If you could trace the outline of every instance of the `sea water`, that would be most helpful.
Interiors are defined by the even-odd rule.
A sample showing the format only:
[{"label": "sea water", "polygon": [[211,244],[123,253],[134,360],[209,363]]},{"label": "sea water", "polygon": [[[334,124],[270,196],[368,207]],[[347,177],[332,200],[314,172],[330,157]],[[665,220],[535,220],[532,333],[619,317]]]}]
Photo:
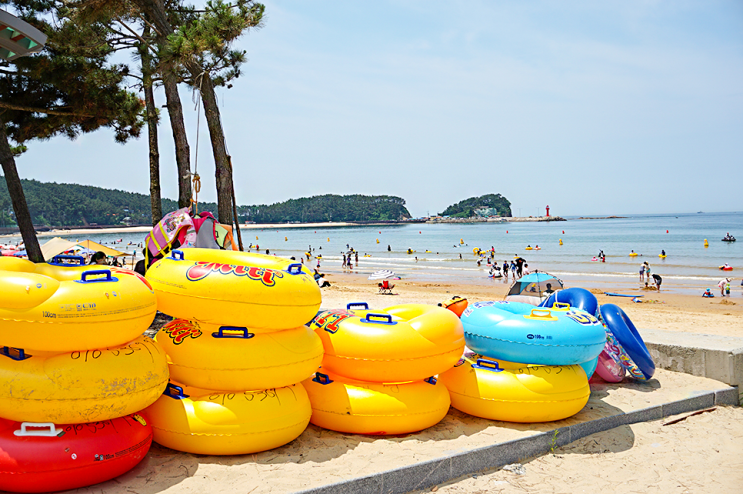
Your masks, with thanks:
[{"label": "sea water", "polygon": [[[635,215],[624,218],[572,220],[555,222],[453,223],[334,227],[260,228],[242,229],[243,245],[259,245],[261,254],[268,251],[279,256],[301,258],[312,267],[316,267],[316,256],[322,255],[320,271],[328,273],[351,272],[341,267],[342,255],[352,249],[359,253],[359,264],[354,263],[353,274],[368,275],[380,269],[389,269],[404,279],[461,283],[499,283],[505,281],[488,279],[489,266],[483,260],[478,268],[472,249],[495,250],[495,260],[501,265],[517,256],[524,257],[530,270],[546,271],[574,286],[584,283],[608,289],[638,288],[640,264],[647,261],[653,273],[663,276],[663,290],[691,291],[714,286],[724,276],[740,278],[743,267],[743,212],[666,215]],[[131,252],[144,239],[145,233],[88,234],[89,239]],[[741,239],[737,242],[721,242],[727,232]],[[718,267],[728,262],[736,270],[722,273]],[[592,261],[602,249],[607,262]],[[73,240],[81,236],[74,233],[63,237]],[[305,254],[311,248],[312,259],[308,261]],[[524,250],[528,245],[541,250]],[[629,257],[631,251],[638,253],[638,257]],[[659,258],[662,249],[668,257]],[[710,247],[703,246],[706,238]]]}]

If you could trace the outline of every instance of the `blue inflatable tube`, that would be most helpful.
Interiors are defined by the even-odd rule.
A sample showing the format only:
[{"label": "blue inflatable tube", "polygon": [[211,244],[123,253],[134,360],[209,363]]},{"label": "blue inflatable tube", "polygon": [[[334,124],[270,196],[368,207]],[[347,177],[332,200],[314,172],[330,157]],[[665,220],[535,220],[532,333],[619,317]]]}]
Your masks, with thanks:
[{"label": "blue inflatable tube", "polygon": [[599,309],[598,301],[594,294],[587,290],[582,288],[570,288],[568,289],[560,290],[554,293],[539,306],[552,308],[555,303],[568,303],[571,307],[580,309],[593,315],[598,317]]},{"label": "blue inflatable tube", "polygon": [[605,304],[600,306],[600,314],[607,327],[623,351],[618,352],[620,360],[632,377],[641,380],[648,380],[653,376],[655,369],[655,364],[643,340],[631,320],[621,308],[613,304]]},{"label": "blue inflatable tube", "polygon": [[593,315],[577,309],[544,309],[527,304],[512,302],[479,302],[470,305],[460,317],[464,328],[466,344],[472,351],[490,358],[523,363],[547,365],[570,365],[588,363],[596,359],[606,344],[606,334],[602,325]]},{"label": "blue inflatable tube", "polygon": [[580,365],[586,373],[586,374],[589,380],[592,377],[595,372],[598,365],[598,361],[599,359],[597,356],[596,358],[590,361],[582,363]]}]

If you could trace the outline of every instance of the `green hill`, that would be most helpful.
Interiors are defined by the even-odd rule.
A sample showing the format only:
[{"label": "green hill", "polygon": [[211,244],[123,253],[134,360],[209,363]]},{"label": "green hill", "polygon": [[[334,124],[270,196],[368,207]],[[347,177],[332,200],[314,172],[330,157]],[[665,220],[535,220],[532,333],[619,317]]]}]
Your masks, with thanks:
[{"label": "green hill", "polygon": [[[41,226],[117,225],[123,222],[134,224],[151,224],[150,200],[149,195],[74,184],[45,183],[34,180],[21,180],[25,195],[34,224]],[[258,223],[372,221],[392,221],[410,218],[404,199],[392,196],[334,195],[324,195],[290,200],[270,205],[238,206],[238,214],[241,222],[250,221]],[[4,177],[0,176],[0,227],[13,225],[11,203]],[[162,205],[165,212],[177,210],[177,202],[169,199],[162,199]],[[210,211],[216,215],[217,208],[215,203],[205,203],[199,202],[199,211]]]},{"label": "green hill", "polygon": [[511,203],[504,197],[500,194],[489,194],[478,197],[472,197],[459,202],[446,208],[440,215],[445,216],[467,218],[478,216],[491,216],[496,214],[502,217],[511,217]]}]

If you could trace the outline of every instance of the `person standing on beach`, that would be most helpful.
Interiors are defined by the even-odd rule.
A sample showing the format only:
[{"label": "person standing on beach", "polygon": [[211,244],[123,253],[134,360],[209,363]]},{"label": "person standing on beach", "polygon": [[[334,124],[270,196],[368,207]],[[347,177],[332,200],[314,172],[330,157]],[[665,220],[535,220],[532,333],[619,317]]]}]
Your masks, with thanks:
[{"label": "person standing on beach", "polygon": [[725,295],[725,289],[726,285],[730,282],[730,279],[728,278],[724,278],[726,279],[722,279],[718,284],[719,289],[720,287],[721,292],[721,296],[724,297]]},{"label": "person standing on beach", "polygon": [[342,268],[345,268],[347,265],[347,259],[345,254],[343,254],[342,264]]},{"label": "person standing on beach", "polygon": [[355,252],[355,261],[358,266],[359,259],[358,254],[358,253],[359,252]]},{"label": "person standing on beach", "polygon": [[510,268],[511,268],[512,278],[515,282],[516,279],[517,269],[516,263],[513,261],[511,261]]},{"label": "person standing on beach", "polygon": [[639,273],[640,277],[640,281],[641,283],[644,282],[645,278],[644,277],[645,269],[645,265],[643,262],[640,267]]},{"label": "person standing on beach", "polygon": [[647,261],[645,263],[644,261],[645,270],[646,284],[651,281],[651,270],[649,265]]},{"label": "person standing on beach", "polygon": [[508,261],[504,260],[502,271],[506,280],[508,279],[509,267]]}]

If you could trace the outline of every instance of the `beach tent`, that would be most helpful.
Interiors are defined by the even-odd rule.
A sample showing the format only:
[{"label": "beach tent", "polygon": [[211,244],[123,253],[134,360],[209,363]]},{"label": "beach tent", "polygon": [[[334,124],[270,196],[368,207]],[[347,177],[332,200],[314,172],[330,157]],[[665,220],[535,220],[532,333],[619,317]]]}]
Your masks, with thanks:
[{"label": "beach tent", "polygon": [[134,254],[132,254],[116,250],[105,246],[91,240],[86,240],[78,243],[76,245],[92,251],[99,251],[103,252],[108,256],[117,257],[126,256],[130,256]]},{"label": "beach tent", "polygon": [[41,246],[41,250],[45,260],[49,260],[55,256],[67,251],[72,250],[78,245],[74,242],[69,241],[58,237],[54,237]]},{"label": "beach tent", "polygon": [[563,282],[552,275],[542,272],[534,272],[523,276],[512,285],[505,299],[506,301],[521,302],[537,306],[553,292],[563,288]]}]

